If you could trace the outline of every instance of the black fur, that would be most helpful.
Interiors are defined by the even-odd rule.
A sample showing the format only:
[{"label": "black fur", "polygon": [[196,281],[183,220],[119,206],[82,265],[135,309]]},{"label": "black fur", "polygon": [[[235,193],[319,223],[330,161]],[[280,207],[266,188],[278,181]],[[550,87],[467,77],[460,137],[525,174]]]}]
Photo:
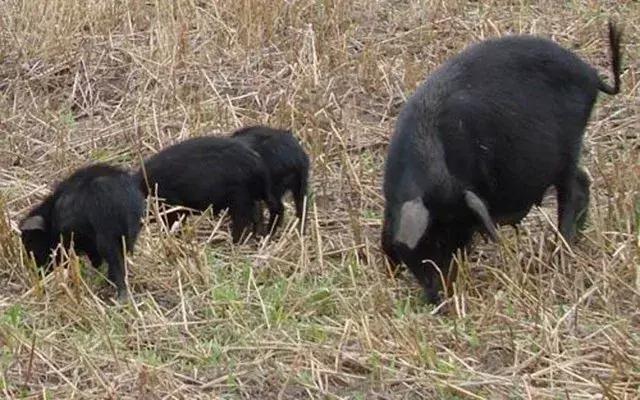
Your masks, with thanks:
[{"label": "black fur", "polygon": [[[283,211],[282,198],[288,190],[293,194],[296,210],[296,216],[302,221],[304,210],[304,198],[307,192],[309,168],[309,158],[291,131],[271,128],[264,126],[253,126],[240,129],[232,134],[232,138],[247,145],[260,154],[269,172],[272,184],[272,196],[279,201]],[[282,220],[282,215],[271,215],[268,227],[274,231]]]},{"label": "black fur", "polygon": [[[257,213],[257,203],[265,200],[272,215],[281,213],[281,204],[272,197],[269,175],[260,155],[243,144],[229,138],[208,136],[189,139],[166,148],[146,160],[136,177],[145,194],[154,193],[157,184],[157,195],[169,204],[182,206],[202,211],[211,206],[215,214],[228,207],[232,222],[232,240],[237,243],[243,239],[249,227],[253,224],[255,234],[261,229],[262,222]],[[172,213],[167,217],[169,226],[179,217],[180,213]]]},{"label": "black fur", "polygon": [[[613,95],[620,90],[620,32],[610,23],[610,44],[615,85],[611,87],[600,80],[596,71],[569,51],[546,39],[528,36],[509,36],[473,45],[448,61],[432,74],[409,100],[401,112],[389,147],[384,180],[385,211],[381,246],[393,264],[404,261],[423,286],[430,302],[437,302],[440,282],[431,266],[422,262],[425,258],[434,261],[446,276],[453,252],[469,244],[474,232],[482,227],[490,233],[494,223],[517,224],[535,204],[539,204],[547,188],[555,185],[558,195],[559,230],[568,241],[574,238],[577,225],[583,221],[589,198],[589,178],[578,165],[584,131],[599,90]],[[396,240],[401,208],[404,203],[418,197],[429,212],[428,227],[413,250]],[[466,191],[472,191],[488,209],[492,222],[484,225],[465,200]]]},{"label": "black fur", "polygon": [[[21,222],[21,237],[26,250],[32,253],[38,266],[43,267],[49,265],[52,253],[62,237],[63,245],[68,248],[73,240],[74,249],[79,253],[85,253],[95,267],[99,267],[103,260],[108,263],[108,279],[116,285],[118,298],[126,297],[122,237],[129,252],[133,250],[140,228],[141,219],[144,213],[144,199],[136,183],[128,173],[118,168],[102,164],[96,164],[78,170],[59,184],[52,194],[30,212]],[[38,227],[33,226],[34,218],[41,218],[42,224]]]}]

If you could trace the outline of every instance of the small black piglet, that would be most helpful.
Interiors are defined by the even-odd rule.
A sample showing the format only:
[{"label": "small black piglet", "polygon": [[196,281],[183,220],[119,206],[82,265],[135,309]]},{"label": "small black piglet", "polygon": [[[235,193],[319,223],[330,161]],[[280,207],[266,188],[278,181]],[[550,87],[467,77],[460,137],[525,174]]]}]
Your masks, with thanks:
[{"label": "small black piglet", "polygon": [[126,300],[123,241],[127,251],[132,252],[141,226],[141,219],[144,213],[144,198],[130,174],[118,168],[103,164],[95,164],[79,169],[59,184],[51,195],[31,211],[20,223],[21,239],[27,251],[32,254],[38,266],[50,270],[52,258],[55,249],[60,242],[68,249],[72,243],[74,248],[79,254],[86,254],[95,268],[105,261],[108,265],[108,278],[116,287],[118,300]]},{"label": "small black piglet", "polygon": [[[156,194],[168,204],[182,206],[201,211],[211,207],[216,214],[228,207],[232,222],[232,237],[235,244],[245,238],[251,225],[255,234],[259,234],[263,223],[258,211],[257,203],[265,201],[272,216],[282,214],[282,205],[272,197],[271,184],[268,172],[259,154],[243,144],[226,137],[205,136],[192,138],[165,148],[145,161],[143,166],[138,172],[136,178],[145,194]],[[173,212],[165,217],[170,227],[185,212]]]},{"label": "small black piglet", "polygon": [[[304,212],[304,198],[307,192],[309,169],[309,158],[290,130],[277,129],[261,125],[242,128],[232,133],[232,138],[247,145],[258,153],[262,157],[271,179],[273,197],[280,202],[279,208],[283,211],[282,198],[288,191],[292,193],[296,209],[296,215],[302,226],[302,220]],[[269,228],[274,232],[281,223],[283,214],[270,215]]]}]

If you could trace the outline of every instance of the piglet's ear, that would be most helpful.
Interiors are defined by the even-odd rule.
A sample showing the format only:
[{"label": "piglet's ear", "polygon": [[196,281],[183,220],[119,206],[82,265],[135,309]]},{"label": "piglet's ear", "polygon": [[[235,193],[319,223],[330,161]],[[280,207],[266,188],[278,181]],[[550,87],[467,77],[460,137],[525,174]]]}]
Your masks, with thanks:
[{"label": "piglet's ear", "polygon": [[24,220],[21,224],[19,228],[22,231],[38,230],[45,231],[45,224],[44,217],[40,215],[34,215]]}]

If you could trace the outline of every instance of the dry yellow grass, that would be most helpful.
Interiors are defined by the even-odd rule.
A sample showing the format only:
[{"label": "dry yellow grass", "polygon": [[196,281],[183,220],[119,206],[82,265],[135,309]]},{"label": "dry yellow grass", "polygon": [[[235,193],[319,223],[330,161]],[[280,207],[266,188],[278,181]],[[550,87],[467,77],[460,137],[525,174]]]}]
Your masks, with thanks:
[{"label": "dry yellow grass", "polygon": [[[633,1],[435,1],[208,1],[198,0],[152,1],[8,0],[0,3],[0,185],[4,216],[0,221],[0,392],[6,399],[192,399],[196,398],[457,399],[632,399],[640,397],[640,197],[640,131],[638,94],[640,5]],[[467,44],[491,36],[513,33],[533,33],[551,37],[605,71],[609,71],[605,21],[612,16],[625,26],[623,93],[600,97],[587,132],[584,160],[594,180],[589,224],[579,244],[569,252],[553,237],[554,201],[529,216],[519,234],[504,227],[502,246],[479,244],[462,265],[455,295],[439,315],[421,303],[419,286],[406,274],[394,281],[386,276],[378,246],[382,203],[381,174],[388,139],[400,106],[430,71]],[[145,225],[135,253],[129,260],[129,283],[135,302],[124,306],[108,306],[96,292],[107,293],[105,279],[71,254],[68,273],[59,270],[41,282],[25,261],[15,230],[17,220],[59,180],[79,166],[98,160],[133,166],[155,150],[185,138],[208,133],[221,134],[253,122],[293,128],[313,160],[307,236],[300,237],[293,228],[269,242],[231,246],[225,222],[205,216],[188,221],[181,235],[167,234],[159,225]]]}]

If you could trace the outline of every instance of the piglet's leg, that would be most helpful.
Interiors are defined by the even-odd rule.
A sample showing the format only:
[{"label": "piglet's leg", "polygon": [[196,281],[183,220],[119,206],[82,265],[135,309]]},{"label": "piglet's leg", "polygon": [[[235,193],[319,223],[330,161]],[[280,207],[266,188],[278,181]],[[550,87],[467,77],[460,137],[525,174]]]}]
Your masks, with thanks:
[{"label": "piglet's leg", "polygon": [[245,190],[237,190],[233,195],[231,206],[229,208],[230,215],[232,220],[232,239],[235,244],[239,243],[245,239],[252,222],[255,216],[255,204],[251,197],[249,192]]},{"label": "piglet's leg", "polygon": [[124,257],[120,241],[115,237],[107,237],[103,235],[99,235],[97,239],[97,248],[101,256],[108,263],[108,279],[116,286],[117,300],[121,302],[127,299],[127,291],[125,281],[125,274]]}]

